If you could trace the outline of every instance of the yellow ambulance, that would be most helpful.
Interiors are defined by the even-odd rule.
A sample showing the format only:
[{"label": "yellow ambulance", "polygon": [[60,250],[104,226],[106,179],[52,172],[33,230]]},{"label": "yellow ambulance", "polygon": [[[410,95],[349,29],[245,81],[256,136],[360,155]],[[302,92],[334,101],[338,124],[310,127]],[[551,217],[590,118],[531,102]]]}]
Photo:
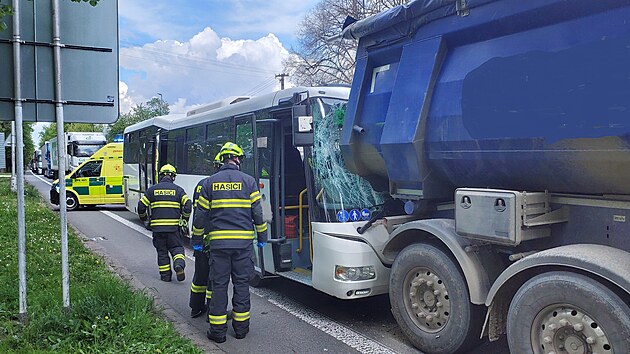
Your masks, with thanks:
[{"label": "yellow ambulance", "polygon": [[[80,165],[66,177],[66,206],[69,211],[75,210],[80,206],[90,206],[106,204],[124,204],[124,200],[122,184],[123,168],[123,143],[109,143],[97,151],[87,160]],[[59,205],[59,180],[55,180],[52,185],[50,192],[50,199],[52,204]]]}]

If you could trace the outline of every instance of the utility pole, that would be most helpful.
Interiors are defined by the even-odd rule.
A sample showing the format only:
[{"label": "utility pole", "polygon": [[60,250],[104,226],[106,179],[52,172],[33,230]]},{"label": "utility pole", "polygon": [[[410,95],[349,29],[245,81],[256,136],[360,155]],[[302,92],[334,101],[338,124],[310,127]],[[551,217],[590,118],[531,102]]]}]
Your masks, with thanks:
[{"label": "utility pole", "polygon": [[282,74],[277,74],[276,73],[275,78],[279,78],[281,86],[281,90],[284,90],[285,87],[284,82],[285,77],[288,77],[289,75],[285,73],[280,73]]}]

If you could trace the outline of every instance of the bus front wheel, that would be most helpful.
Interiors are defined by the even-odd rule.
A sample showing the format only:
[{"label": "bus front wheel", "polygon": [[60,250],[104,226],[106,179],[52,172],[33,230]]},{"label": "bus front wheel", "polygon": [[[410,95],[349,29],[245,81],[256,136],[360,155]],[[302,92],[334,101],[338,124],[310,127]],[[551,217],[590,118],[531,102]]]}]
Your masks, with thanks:
[{"label": "bus front wheel", "polygon": [[482,308],[471,304],[466,283],[457,265],[446,253],[434,246],[425,244],[414,244],[405,248],[395,259],[390,276],[390,301],[393,315],[404,333],[418,349],[428,353],[458,353],[465,352],[479,342],[479,334],[482,322]]}]

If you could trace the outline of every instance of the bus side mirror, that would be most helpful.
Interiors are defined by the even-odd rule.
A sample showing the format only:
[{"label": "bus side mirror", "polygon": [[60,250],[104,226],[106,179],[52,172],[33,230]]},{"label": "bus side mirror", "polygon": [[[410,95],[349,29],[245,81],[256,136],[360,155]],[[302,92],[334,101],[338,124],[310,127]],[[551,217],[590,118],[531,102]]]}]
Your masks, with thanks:
[{"label": "bus side mirror", "polygon": [[312,146],[314,142],[313,131],[313,117],[307,114],[307,105],[297,105],[292,107],[292,126],[293,144],[295,147],[304,146]]}]

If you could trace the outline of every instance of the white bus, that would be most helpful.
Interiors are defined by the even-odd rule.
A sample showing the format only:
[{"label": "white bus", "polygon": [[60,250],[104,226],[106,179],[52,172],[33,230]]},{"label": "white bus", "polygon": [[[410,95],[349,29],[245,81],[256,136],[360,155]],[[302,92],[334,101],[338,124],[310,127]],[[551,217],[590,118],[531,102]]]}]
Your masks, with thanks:
[{"label": "white bus", "polygon": [[[362,234],[356,231],[368,222],[370,215],[384,203],[384,196],[373,191],[368,182],[346,170],[338,144],[350,88],[326,85],[325,87],[293,88],[258,97],[227,100],[208,109],[199,109],[183,117],[160,117],[128,127],[124,136],[124,177],[127,184],[124,189],[128,210],[135,212],[138,199],[146,188],[156,181],[158,167],[170,162],[178,170],[177,182],[192,197],[197,182],[214,172],[212,162],[220,147],[229,140],[238,144],[246,154],[240,169],[259,180],[265,220],[270,224],[270,243],[255,255],[256,283],[268,276],[282,276],[310,286],[341,299],[351,299],[387,293],[390,269],[385,267],[375,252],[386,241],[397,220],[379,221]],[[359,211],[345,216],[344,210]]]}]

